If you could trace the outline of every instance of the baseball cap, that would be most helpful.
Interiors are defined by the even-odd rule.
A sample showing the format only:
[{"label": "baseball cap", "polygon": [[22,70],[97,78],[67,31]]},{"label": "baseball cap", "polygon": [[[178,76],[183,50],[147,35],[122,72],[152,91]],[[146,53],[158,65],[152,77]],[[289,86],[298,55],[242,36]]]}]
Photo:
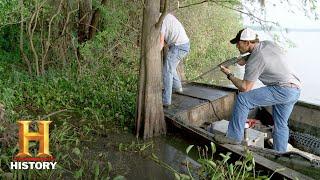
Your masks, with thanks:
[{"label": "baseball cap", "polygon": [[257,33],[253,30],[249,28],[245,28],[241,30],[237,33],[236,37],[231,40],[230,39],[230,43],[235,44],[241,40],[249,41],[258,39],[258,37]]}]

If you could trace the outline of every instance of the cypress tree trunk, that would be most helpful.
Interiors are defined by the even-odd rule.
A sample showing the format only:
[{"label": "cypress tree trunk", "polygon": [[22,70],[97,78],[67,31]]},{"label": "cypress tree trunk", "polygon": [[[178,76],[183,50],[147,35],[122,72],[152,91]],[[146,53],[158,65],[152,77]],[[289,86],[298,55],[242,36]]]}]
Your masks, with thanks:
[{"label": "cypress tree trunk", "polygon": [[[139,93],[137,101],[137,107],[136,124],[137,136],[143,134],[144,139],[154,136],[166,133],[166,127],[163,110],[162,103],[162,92],[161,83],[162,79],[161,66],[160,35],[160,27],[155,25],[159,21],[160,0],[145,0],[144,2],[143,25],[142,29],[141,62],[140,66],[139,89]],[[140,127],[144,127],[142,131]]]}]

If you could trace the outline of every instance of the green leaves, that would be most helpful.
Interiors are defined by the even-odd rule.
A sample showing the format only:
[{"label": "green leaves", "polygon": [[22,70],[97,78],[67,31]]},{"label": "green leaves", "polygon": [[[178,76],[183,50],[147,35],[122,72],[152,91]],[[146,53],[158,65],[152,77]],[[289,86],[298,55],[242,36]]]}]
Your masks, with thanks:
[{"label": "green leaves", "polygon": [[190,150],[195,146],[193,145],[189,145],[186,150],[187,155],[188,154]]},{"label": "green leaves", "polygon": [[180,175],[178,173],[174,173],[175,180],[180,180]]},{"label": "green leaves", "polygon": [[5,25],[10,23],[14,23],[19,21],[19,11],[18,0],[1,0],[0,3],[0,30]]},{"label": "green leaves", "polygon": [[226,167],[228,167],[228,171],[232,177],[234,174],[234,168],[233,164],[230,164]]},{"label": "green leaves", "polygon": [[212,154],[214,154],[216,151],[216,147],[214,143],[212,142],[210,142]]},{"label": "green leaves", "polygon": [[178,173],[174,173],[174,176],[175,180],[187,180],[194,179],[188,175],[179,173],[178,175]]},{"label": "green leaves", "polygon": [[80,149],[76,147],[77,148],[73,148],[72,152],[76,155],[78,156],[82,154],[81,153]]},{"label": "green leaves", "polygon": [[95,180],[98,180],[99,178],[100,171],[99,162],[98,164],[95,160],[94,165],[95,165],[94,176]]},{"label": "green leaves", "polygon": [[230,158],[231,153],[229,152],[226,154],[219,153],[221,154],[218,154],[222,157],[223,157],[222,163],[225,164]]},{"label": "green leaves", "polygon": [[[202,147],[198,147],[199,155],[199,159],[197,160],[201,166],[198,171],[199,179],[223,179],[238,180],[242,180],[250,178],[254,179],[258,178],[259,179],[265,179],[265,176],[257,176],[256,178],[255,171],[255,163],[253,155],[249,150],[245,150],[245,155],[235,162],[231,161],[231,152],[223,153],[219,153],[219,158],[215,157],[214,154],[216,152],[216,148],[215,144],[211,142],[210,145],[210,149],[206,146]],[[187,153],[194,147],[191,144],[187,149]],[[194,169],[188,169],[188,173],[189,172]],[[210,157],[208,153],[212,152]],[[189,168],[189,166],[186,167]]]},{"label": "green leaves", "polygon": [[133,141],[132,140],[131,144],[129,144],[119,143],[118,147],[119,151],[126,151],[137,152],[141,152],[152,149],[153,147],[153,141],[141,143]]},{"label": "green leaves", "polygon": [[127,179],[123,176],[119,175],[114,178],[112,179],[115,180],[125,180]]},{"label": "green leaves", "polygon": [[81,167],[80,169],[74,172],[74,176],[72,176],[76,179],[80,179],[83,175],[83,168]]}]

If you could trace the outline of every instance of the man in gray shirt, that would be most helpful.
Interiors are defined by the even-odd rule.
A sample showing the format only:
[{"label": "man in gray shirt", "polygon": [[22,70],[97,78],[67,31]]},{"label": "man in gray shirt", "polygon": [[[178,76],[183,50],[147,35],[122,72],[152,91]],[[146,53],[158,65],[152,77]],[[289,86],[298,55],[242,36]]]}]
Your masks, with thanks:
[{"label": "man in gray shirt", "polygon": [[[232,116],[228,128],[227,137],[236,142],[240,142],[243,140],[244,128],[247,117],[250,109],[259,106],[272,106],[273,110],[272,112],[274,123],[273,137],[274,141],[274,149],[280,152],[286,152],[289,135],[288,120],[294,105],[297,101],[300,95],[301,84],[299,79],[289,65],[289,61],[288,60],[280,48],[274,43],[270,41],[263,41],[259,42],[258,36],[252,29],[246,28],[239,31],[235,38],[230,41],[233,45],[235,43],[241,54],[250,52],[251,54],[247,61],[240,62],[241,66],[245,64],[245,74],[243,80],[240,79],[234,76],[228,68],[221,66],[221,71],[226,74],[228,79],[241,91],[237,97],[233,110]],[[254,84],[258,79],[267,86],[252,90]]]}]

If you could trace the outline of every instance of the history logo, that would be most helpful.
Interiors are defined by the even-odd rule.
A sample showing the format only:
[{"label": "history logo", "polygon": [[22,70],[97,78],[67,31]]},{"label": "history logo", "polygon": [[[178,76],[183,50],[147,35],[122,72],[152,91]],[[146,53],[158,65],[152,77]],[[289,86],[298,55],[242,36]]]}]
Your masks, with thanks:
[{"label": "history logo", "polygon": [[[13,162],[10,162],[10,169],[55,169],[57,162],[54,162],[55,158],[50,154],[49,149],[49,125],[52,121],[37,121],[38,127],[38,132],[29,132],[29,128],[32,121],[18,121],[19,129],[19,153],[13,158]],[[29,141],[34,141],[39,142],[38,154],[34,158],[29,152]]]}]

